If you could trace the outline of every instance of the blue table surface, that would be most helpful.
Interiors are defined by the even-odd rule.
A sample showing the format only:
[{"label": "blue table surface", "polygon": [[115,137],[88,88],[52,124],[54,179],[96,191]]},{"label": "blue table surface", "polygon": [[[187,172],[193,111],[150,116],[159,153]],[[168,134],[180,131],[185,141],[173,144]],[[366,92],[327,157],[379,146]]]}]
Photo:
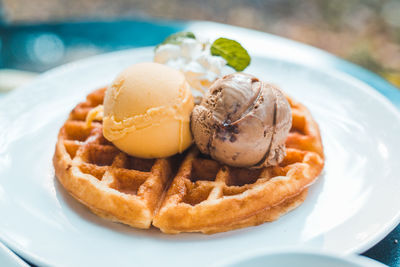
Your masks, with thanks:
[{"label": "blue table surface", "polygon": [[[0,68],[11,68],[24,69],[34,71],[42,71],[49,67],[41,62],[32,62],[34,59],[28,57],[29,51],[25,51],[30,37],[35,34],[51,33],[61,37],[65,44],[67,50],[80,42],[84,44],[88,44],[98,47],[98,52],[106,52],[129,48],[144,46],[155,45],[159,43],[167,36],[171,33],[184,30],[188,24],[184,22],[148,21],[123,21],[89,22],[64,23],[50,24],[24,25],[0,25],[0,39],[3,43],[0,47]],[[360,67],[311,47],[298,44],[304,49],[308,49],[320,56],[324,57],[324,62],[328,61],[332,68],[345,72],[367,83],[389,99],[392,103],[400,109],[400,90],[391,85],[379,76]],[[362,254],[363,255],[372,258],[392,267],[400,266],[400,224],[395,229],[376,245]],[[222,29],[226,25],[216,24],[213,27]],[[7,93],[0,93],[0,98],[4,97]]]}]

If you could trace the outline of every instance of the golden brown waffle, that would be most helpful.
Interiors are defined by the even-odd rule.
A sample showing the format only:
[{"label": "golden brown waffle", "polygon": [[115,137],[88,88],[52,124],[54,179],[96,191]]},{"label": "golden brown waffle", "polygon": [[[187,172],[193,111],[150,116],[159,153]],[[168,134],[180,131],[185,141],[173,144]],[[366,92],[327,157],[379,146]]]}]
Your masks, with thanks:
[{"label": "golden brown waffle", "polygon": [[60,131],[53,161],[58,179],[73,196],[87,206],[95,213],[106,218],[140,228],[149,228],[151,223],[166,233],[193,232],[215,233],[258,224],[275,219],[300,205],[306,199],[307,187],[319,176],[324,164],[323,150],[318,126],[306,108],[288,98],[293,113],[293,126],[286,142],[287,156],[279,166],[253,170],[225,166],[199,153],[195,145],[183,155],[164,159],[149,160],[131,157],[120,151],[103,137],[101,121],[93,122],[89,128],[84,121],[89,111],[103,102],[104,88],[91,93],[85,102],[77,105]]}]

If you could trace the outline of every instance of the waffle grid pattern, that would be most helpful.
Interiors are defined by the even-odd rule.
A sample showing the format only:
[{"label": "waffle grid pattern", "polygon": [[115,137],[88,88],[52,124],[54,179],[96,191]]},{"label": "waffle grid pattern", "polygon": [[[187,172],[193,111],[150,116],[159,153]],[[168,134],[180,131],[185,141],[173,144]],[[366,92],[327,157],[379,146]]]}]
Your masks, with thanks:
[{"label": "waffle grid pattern", "polygon": [[307,192],[307,187],[317,178],[323,167],[323,150],[318,127],[305,107],[287,98],[292,108],[293,124],[286,143],[287,154],[283,162],[278,166],[254,170],[225,166],[201,154],[194,146],[182,156],[156,160],[142,159],[129,156],[119,150],[102,136],[102,124],[97,120],[87,127],[85,120],[89,111],[103,102],[104,88],[90,94],[85,102],[78,104],[60,131],[54,161],[57,177],[68,191],[98,215],[136,227],[147,228],[152,224],[167,233],[191,232],[198,231],[206,233],[220,232],[273,220],[304,202]]}]

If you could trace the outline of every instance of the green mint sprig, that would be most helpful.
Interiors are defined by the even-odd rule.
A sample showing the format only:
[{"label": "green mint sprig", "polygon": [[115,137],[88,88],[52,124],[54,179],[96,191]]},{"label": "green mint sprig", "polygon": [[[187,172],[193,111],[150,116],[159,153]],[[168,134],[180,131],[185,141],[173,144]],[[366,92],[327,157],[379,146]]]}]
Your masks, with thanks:
[{"label": "green mint sprig", "polygon": [[219,38],[215,40],[211,46],[211,54],[215,56],[221,56],[228,62],[226,63],[237,71],[242,71],[251,63],[251,59],[246,49],[241,46],[241,44],[236,41],[230,39],[224,38]]}]

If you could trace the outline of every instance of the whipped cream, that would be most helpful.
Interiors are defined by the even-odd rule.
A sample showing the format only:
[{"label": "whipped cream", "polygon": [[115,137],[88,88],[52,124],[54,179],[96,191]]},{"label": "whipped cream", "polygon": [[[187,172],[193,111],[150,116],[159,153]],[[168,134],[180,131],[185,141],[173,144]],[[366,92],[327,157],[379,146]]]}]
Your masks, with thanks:
[{"label": "whipped cream", "polygon": [[192,92],[195,98],[202,97],[204,93],[215,80],[223,76],[233,72],[233,70],[227,66],[227,61],[221,57],[211,55],[210,48],[210,42],[189,38],[186,38],[179,44],[165,44],[161,45],[155,50],[154,61],[155,62],[167,65],[183,72],[187,80],[192,88]]}]

